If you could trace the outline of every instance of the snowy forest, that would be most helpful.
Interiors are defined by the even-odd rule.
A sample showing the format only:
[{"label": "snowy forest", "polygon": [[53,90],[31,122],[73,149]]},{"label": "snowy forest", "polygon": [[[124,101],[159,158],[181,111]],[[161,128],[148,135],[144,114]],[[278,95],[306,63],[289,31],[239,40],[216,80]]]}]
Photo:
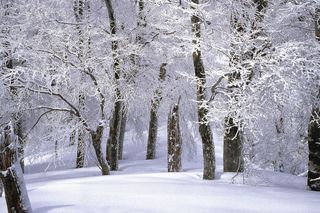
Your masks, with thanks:
[{"label": "snowy forest", "polygon": [[320,208],[320,95],[320,0],[68,0],[0,0],[0,212],[17,213],[74,212],[211,212],[318,213]]}]

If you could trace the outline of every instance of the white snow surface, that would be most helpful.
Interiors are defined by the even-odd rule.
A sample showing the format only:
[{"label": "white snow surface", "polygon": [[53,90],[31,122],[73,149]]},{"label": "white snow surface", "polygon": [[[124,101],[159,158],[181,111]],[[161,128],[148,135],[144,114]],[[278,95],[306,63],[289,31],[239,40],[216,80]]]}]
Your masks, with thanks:
[{"label": "white snow surface", "polygon": [[[218,137],[215,136],[217,165],[216,179],[212,181],[202,181],[202,166],[201,145],[197,144],[199,153],[193,161],[183,160],[183,172],[177,173],[168,173],[166,166],[166,135],[165,130],[163,126],[159,132],[159,140],[157,156],[156,160],[144,160],[146,143],[137,144],[130,141],[130,131],[125,140],[124,160],[120,160],[120,169],[108,176],[101,176],[98,167],[92,167],[81,169],[72,169],[35,173],[41,165],[33,164],[26,167],[32,173],[25,175],[29,196],[34,213],[44,213],[48,212],[55,213],[102,213],[106,212],[123,213],[127,212],[138,213],[150,212],[161,213],[169,212],[176,213],[200,212],[230,213],[320,213],[320,193],[308,190],[306,186],[306,178],[294,176],[287,174],[263,171],[257,171],[255,176],[243,179],[241,174],[234,179],[235,173],[222,173],[222,144]],[[6,213],[5,197],[0,197],[0,213]]]}]

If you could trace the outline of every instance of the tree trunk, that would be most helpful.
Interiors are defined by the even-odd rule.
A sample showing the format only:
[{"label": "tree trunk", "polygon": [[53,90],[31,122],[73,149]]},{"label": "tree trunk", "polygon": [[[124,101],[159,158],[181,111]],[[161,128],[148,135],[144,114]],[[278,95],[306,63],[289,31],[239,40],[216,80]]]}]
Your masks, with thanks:
[{"label": "tree trunk", "polygon": [[210,125],[209,124],[207,118],[208,113],[207,104],[205,96],[206,92],[206,77],[200,49],[201,29],[201,21],[198,15],[199,15],[198,8],[199,4],[199,0],[192,0],[191,10],[193,10],[193,14],[191,18],[192,27],[192,31],[194,35],[193,42],[194,47],[193,54],[193,62],[195,71],[195,75],[197,79],[197,94],[198,110],[199,132],[201,137],[203,149],[204,168],[203,175],[203,179],[211,180],[215,178],[215,157],[213,139]]},{"label": "tree trunk", "polygon": [[91,136],[93,145],[96,155],[99,164],[100,170],[101,168],[102,175],[108,175],[110,174],[110,170],[108,164],[103,156],[101,145],[101,143],[103,132],[104,127],[102,126],[98,126],[97,130],[94,132],[89,133],[91,134]]},{"label": "tree trunk", "polygon": [[119,142],[119,150],[118,159],[121,160],[123,159],[123,154],[124,140],[126,127],[127,117],[127,113],[129,113],[125,110],[127,109],[123,109],[121,125],[120,129]]},{"label": "tree trunk", "polygon": [[[73,7],[76,20],[76,22],[80,25],[76,25],[76,29],[78,32],[79,39],[78,42],[78,57],[80,61],[81,67],[81,69],[86,69],[84,63],[84,34],[81,23],[85,22],[84,21],[84,12],[85,8],[84,1],[82,0],[74,0],[74,7]],[[81,126],[78,132],[77,154],[76,163],[76,168],[83,168],[84,166],[85,152],[86,147],[85,142],[85,132]],[[85,100],[86,98],[83,91],[80,91],[79,98],[79,106],[80,112],[86,111],[85,110]],[[83,73],[81,73],[81,83],[85,81],[85,78]]]},{"label": "tree trunk", "polygon": [[[308,178],[307,183],[311,190],[316,191],[320,191],[320,109],[319,107],[315,107],[312,109],[312,113],[310,119],[308,130],[308,142],[309,152],[308,173]],[[315,13],[315,35],[316,39],[320,42],[320,8],[316,8]],[[317,96],[318,101],[320,98],[320,89]]]},{"label": "tree trunk", "polygon": [[182,169],[181,157],[182,147],[182,140],[180,127],[179,120],[179,101],[170,111],[168,118],[168,124],[167,128],[168,136],[168,154],[167,158],[168,168],[168,172],[180,172]]},{"label": "tree trunk", "polygon": [[226,131],[224,136],[223,159],[223,164],[224,172],[242,172],[243,170],[243,163],[244,165],[242,154],[243,145],[241,137],[242,133],[238,126],[234,122],[232,117],[227,117],[225,121],[225,127]]},{"label": "tree trunk", "polygon": [[316,109],[313,109],[308,129],[308,142],[309,152],[308,173],[308,185],[310,189],[316,191],[320,191],[320,125],[319,121],[320,109],[318,108],[314,108]]},{"label": "tree trunk", "polygon": [[0,197],[2,197],[3,191],[3,184],[1,178],[0,179]]},{"label": "tree trunk", "polygon": [[19,146],[18,147],[18,157],[22,171],[24,174],[24,169],[25,165],[24,161],[25,145],[25,141],[23,131],[23,121],[21,117],[20,113],[16,113],[18,114],[14,117],[18,116],[15,122],[15,133],[18,137]]},{"label": "tree trunk", "polygon": [[161,84],[164,82],[166,74],[166,63],[163,63],[160,67],[160,72],[159,77],[160,85],[156,90],[155,94],[151,102],[150,116],[149,127],[147,150],[146,158],[147,160],[151,159],[155,159],[156,149],[156,145],[158,126],[158,115],[157,115],[160,104],[161,98],[162,88]]},{"label": "tree trunk", "polygon": [[[118,170],[119,148],[119,143],[120,131],[121,127],[123,103],[120,89],[119,85],[120,75],[120,64],[118,52],[118,41],[113,39],[112,44],[112,49],[113,65],[115,77],[116,84],[115,95],[115,100],[111,123],[109,136],[108,143],[109,149],[107,146],[107,153],[110,152],[109,161],[111,170]],[[111,0],[105,0],[105,2],[107,9],[111,34],[115,39],[117,27],[116,24],[116,19],[114,13],[114,11]]]},{"label": "tree trunk", "polygon": [[71,146],[75,145],[75,137],[76,131],[74,130],[72,131],[71,131],[69,139],[69,145]]},{"label": "tree trunk", "polygon": [[13,130],[12,125],[8,125],[3,131],[1,135],[0,142],[0,176],[3,183],[8,212],[9,213],[31,213],[32,211],[26,188],[24,181],[22,170],[19,162],[17,150],[18,144],[18,139]]},{"label": "tree trunk", "polygon": [[[121,126],[122,114],[122,103],[119,99],[115,104],[113,113],[111,121],[109,136],[107,144],[107,154],[108,152],[107,160],[109,161],[110,167],[111,170],[114,171],[118,170],[119,149],[119,143]],[[117,92],[120,92],[119,88],[118,90],[117,88]]]},{"label": "tree trunk", "polygon": [[78,131],[78,138],[77,151],[76,168],[82,168],[84,167],[85,157],[86,144],[85,143],[85,132],[81,127]]},{"label": "tree trunk", "polygon": [[284,141],[285,130],[284,127],[284,119],[282,115],[283,106],[280,107],[281,114],[280,118],[278,120],[275,125],[276,129],[277,137],[277,144],[278,148],[277,153],[277,158],[274,163],[274,170],[279,172],[283,172],[285,171],[283,159],[284,159],[284,147],[283,147],[285,142]]}]

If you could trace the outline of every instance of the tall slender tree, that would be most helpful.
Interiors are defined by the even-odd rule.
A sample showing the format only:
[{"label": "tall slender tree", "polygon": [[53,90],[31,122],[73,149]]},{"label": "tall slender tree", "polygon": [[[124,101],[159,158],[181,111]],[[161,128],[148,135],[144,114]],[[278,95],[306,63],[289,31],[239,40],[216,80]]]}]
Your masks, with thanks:
[{"label": "tall slender tree", "polygon": [[147,147],[147,151],[146,158],[147,160],[154,159],[155,159],[156,149],[156,145],[158,126],[158,110],[160,106],[161,96],[162,90],[162,86],[161,84],[164,82],[166,74],[166,63],[163,63],[160,67],[160,71],[159,78],[160,86],[156,89],[153,99],[151,101],[150,117],[149,124],[148,140]]},{"label": "tall slender tree", "polygon": [[[76,28],[78,35],[78,58],[80,62],[80,69],[86,69],[84,65],[84,43],[85,41],[83,29],[84,21],[84,16],[85,4],[84,0],[74,0],[74,6],[73,4],[74,13],[77,25],[76,24]],[[83,127],[81,126],[78,130],[78,138],[77,149],[76,168],[83,168],[84,164],[85,156],[85,131]],[[84,93],[80,88],[79,101],[79,109],[80,109],[82,113],[85,109],[85,97]],[[85,80],[85,76],[83,72],[81,72],[81,83]],[[75,133],[70,133],[73,134]]]},{"label": "tall slender tree", "polygon": [[115,91],[115,99],[114,103],[113,112],[110,124],[110,128],[108,142],[107,152],[111,170],[118,170],[119,150],[119,142],[120,136],[121,124],[123,113],[123,104],[121,92],[120,87],[120,82],[121,72],[119,54],[118,50],[119,46],[117,39],[116,40],[117,28],[116,19],[114,9],[111,0],[105,0],[105,2],[107,9],[109,20],[109,24],[111,35],[113,39],[111,43],[113,61],[114,75],[115,82],[116,86]]},{"label": "tall slender tree", "polygon": [[192,42],[193,44],[193,52],[192,54],[193,58],[193,62],[197,84],[197,92],[198,112],[199,132],[202,140],[203,158],[204,167],[203,174],[203,179],[210,180],[215,179],[215,147],[214,147],[212,131],[209,123],[207,119],[208,113],[208,107],[206,97],[206,75],[204,65],[202,59],[202,55],[200,43],[201,39],[201,24],[202,22],[200,18],[201,14],[199,10],[199,0],[191,0],[191,6],[192,14],[191,19],[193,38]]}]

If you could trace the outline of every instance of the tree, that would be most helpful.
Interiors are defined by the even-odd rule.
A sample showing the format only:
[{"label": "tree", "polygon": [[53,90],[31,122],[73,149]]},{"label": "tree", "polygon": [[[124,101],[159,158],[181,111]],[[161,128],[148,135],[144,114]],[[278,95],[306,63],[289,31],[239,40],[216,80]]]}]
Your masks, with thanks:
[{"label": "tree", "polygon": [[2,197],[3,192],[4,188],[3,190],[3,184],[1,180],[1,177],[0,180],[0,197]]},{"label": "tree", "polygon": [[107,148],[107,152],[110,156],[108,157],[110,165],[111,170],[118,170],[119,150],[119,141],[120,137],[121,125],[123,113],[123,104],[122,97],[120,89],[120,82],[119,82],[121,74],[120,71],[121,71],[120,64],[118,49],[119,44],[116,38],[117,27],[115,15],[111,0],[105,0],[105,2],[107,9],[111,34],[114,39],[111,43],[112,49],[113,64],[115,84],[117,85],[115,89],[115,99],[112,118],[111,119],[108,143],[109,148]]},{"label": "tree", "polygon": [[161,97],[162,89],[161,82],[162,84],[165,79],[166,75],[166,63],[163,63],[160,67],[159,79],[160,85],[156,90],[153,98],[151,101],[150,117],[149,126],[148,141],[146,158],[147,160],[151,159],[155,159],[156,149],[157,132],[158,128],[158,110],[160,106]]},{"label": "tree", "polygon": [[[72,115],[77,125],[82,127],[90,137],[97,159],[97,163],[101,170],[103,175],[109,174],[109,168],[102,151],[101,147],[103,132],[106,125],[106,98],[111,90],[112,84],[107,75],[105,67],[108,61],[100,62],[100,66],[95,66],[93,57],[79,57],[79,32],[75,27],[78,23],[71,23],[65,20],[74,20],[73,7],[72,2],[67,5],[64,1],[59,4],[55,3],[55,7],[61,6],[61,8],[68,6],[69,13],[61,14],[57,14],[57,10],[46,10],[52,6],[50,1],[43,1],[42,4],[37,4],[36,7],[28,8],[36,14],[28,18],[30,26],[20,33],[27,36],[22,37],[21,45],[18,49],[20,54],[29,59],[26,66],[13,69],[8,72],[6,76],[2,76],[1,81],[8,88],[15,87],[32,97],[32,101],[28,107],[30,111],[37,111],[40,115],[38,121],[45,118],[48,114],[59,115],[64,115],[65,122]],[[87,103],[86,108],[89,106],[91,110],[84,111],[79,104],[79,95],[82,91],[84,96],[90,96],[90,103]],[[103,52],[95,51],[96,48],[88,49],[86,44],[84,53],[89,53],[95,56],[99,55],[103,57],[109,57]],[[43,9],[46,11],[49,18],[54,17],[54,21],[44,23],[44,17],[36,11]],[[84,33],[92,33],[93,29],[88,26]],[[102,33],[96,30],[95,35],[100,38]],[[15,77],[16,81],[10,81],[10,77]],[[90,42],[91,45],[97,45],[97,43]],[[87,113],[94,110],[94,114]],[[89,38],[89,36],[83,36]]]},{"label": "tree", "polygon": [[[78,0],[74,0],[73,7],[75,17],[77,25],[76,24],[76,29],[78,32],[79,39],[78,44],[78,57],[80,61],[82,65],[84,61],[84,44],[85,40],[82,27],[84,23],[84,17],[85,9],[90,6],[88,1]],[[78,130],[78,138],[77,149],[76,168],[83,168],[84,166],[85,154],[85,130],[81,126]],[[85,109],[85,99],[84,92],[80,90],[79,99],[79,108],[82,113]],[[81,82],[84,81],[85,77],[83,73],[81,75]],[[74,132],[71,133],[71,137],[74,138]],[[83,64],[81,69],[86,69]],[[87,7],[84,6],[87,5]]]},{"label": "tree", "polygon": [[[14,44],[16,38],[12,37],[13,34],[18,33],[20,27],[19,24],[19,10],[17,10],[19,3],[13,0],[2,2],[0,6],[3,12],[3,17],[1,17],[3,23],[1,26],[1,35],[2,39],[0,49],[4,50],[4,60],[2,69],[4,73],[8,72],[18,66],[24,65],[25,61],[18,58],[15,54],[15,50],[16,48]],[[9,89],[12,102],[16,103],[15,105],[16,109],[12,112],[11,116],[15,126],[14,130],[19,137],[19,141],[20,145],[18,150],[20,162],[23,172],[24,170],[24,149],[26,145],[26,141],[24,136],[25,126],[24,116],[21,109],[18,108],[19,104],[19,94],[18,88],[10,87]],[[12,78],[11,80],[13,81],[16,79]]]},{"label": "tree", "polygon": [[[316,97],[316,102],[313,107],[312,105],[312,110],[309,123],[308,132],[308,142],[309,152],[308,173],[308,185],[311,189],[312,190],[316,191],[320,191],[320,109],[319,105],[320,95],[320,89],[318,84],[318,93]],[[320,42],[320,9],[317,7],[315,10],[315,36],[318,42]]]},{"label": "tree", "polygon": [[208,112],[208,108],[206,98],[206,75],[202,58],[200,45],[201,35],[201,22],[199,10],[199,0],[192,0],[191,3],[192,15],[191,20],[192,26],[193,38],[192,42],[194,46],[194,49],[192,54],[195,74],[197,81],[197,92],[198,112],[199,132],[201,137],[203,149],[204,167],[203,175],[203,179],[210,180],[215,179],[215,157],[213,139],[211,128],[209,123],[207,119]]},{"label": "tree", "polygon": [[182,169],[181,157],[182,149],[182,141],[180,125],[179,114],[179,107],[180,97],[179,100],[170,110],[168,117],[168,123],[167,127],[168,137],[167,141],[168,145],[168,154],[167,158],[168,166],[168,172],[180,172]]},{"label": "tree", "polygon": [[19,144],[18,139],[13,130],[12,124],[10,124],[2,130],[1,129],[0,142],[0,177],[3,183],[6,197],[7,208],[9,213],[14,213],[18,212],[25,213],[31,213],[32,211],[30,202],[28,196],[23,176],[22,171],[18,157],[18,148]]},{"label": "tree", "polygon": [[[242,172],[244,168],[243,149],[244,138],[243,133],[243,123],[238,120],[237,110],[236,108],[242,95],[236,94],[250,83],[254,75],[254,68],[251,64],[251,61],[256,60],[256,57],[262,54],[269,46],[269,42],[264,40],[262,44],[259,44],[260,37],[264,36],[263,30],[260,25],[263,20],[264,14],[269,1],[265,0],[255,0],[251,2],[241,1],[241,3],[237,5],[240,11],[236,8],[232,11],[231,20],[231,26],[235,39],[231,45],[230,67],[233,71],[228,75],[228,89],[230,92],[231,103],[235,109],[234,113],[231,111],[225,119],[224,147],[223,152],[224,167],[224,172]],[[249,40],[249,47],[242,48],[245,42],[245,38]],[[250,17],[249,12],[252,7],[255,13],[254,17]]]}]

